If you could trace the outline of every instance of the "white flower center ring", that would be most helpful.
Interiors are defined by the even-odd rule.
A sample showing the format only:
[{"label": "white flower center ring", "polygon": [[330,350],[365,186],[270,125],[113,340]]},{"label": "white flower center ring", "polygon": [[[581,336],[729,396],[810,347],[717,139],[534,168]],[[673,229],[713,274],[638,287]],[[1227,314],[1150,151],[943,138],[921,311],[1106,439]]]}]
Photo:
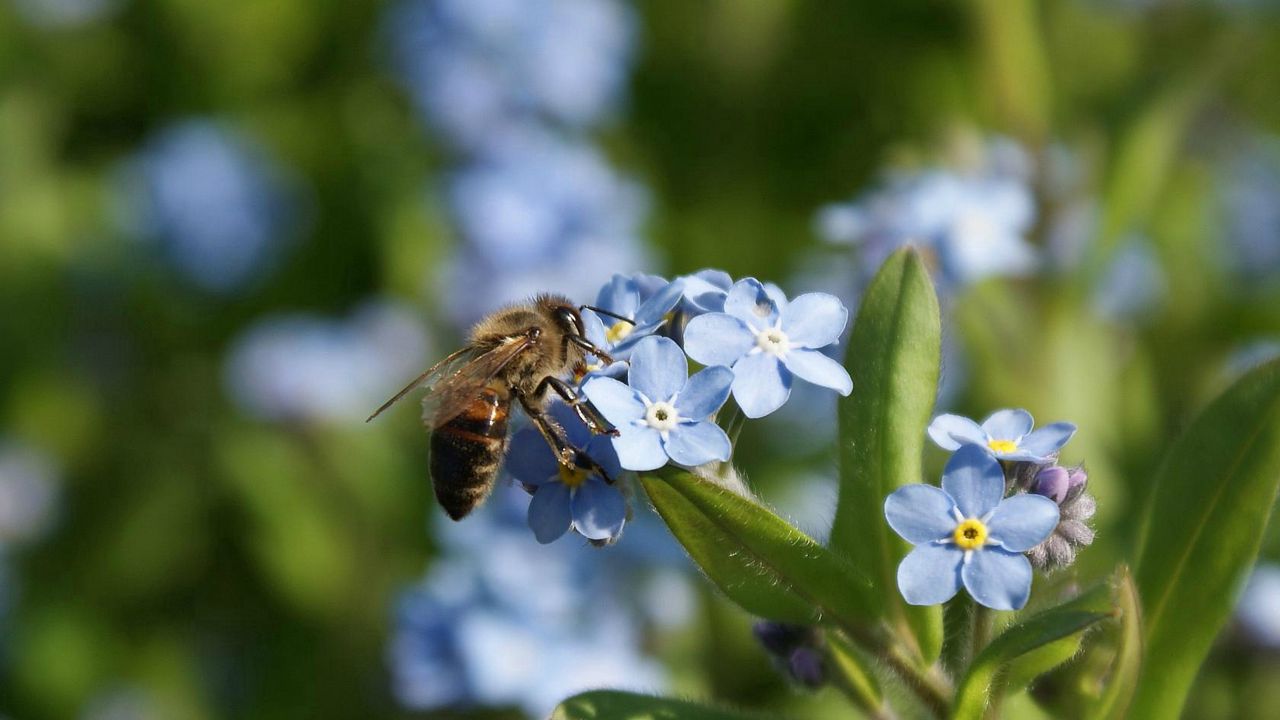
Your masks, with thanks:
[{"label": "white flower center ring", "polygon": [[790,348],[790,343],[786,334],[779,328],[768,328],[756,334],[756,345],[759,350],[765,353],[781,357],[786,355]]},{"label": "white flower center ring", "polygon": [[650,404],[646,410],[644,421],[647,425],[663,433],[668,432],[676,427],[681,419],[674,405],[668,402],[658,402]]}]

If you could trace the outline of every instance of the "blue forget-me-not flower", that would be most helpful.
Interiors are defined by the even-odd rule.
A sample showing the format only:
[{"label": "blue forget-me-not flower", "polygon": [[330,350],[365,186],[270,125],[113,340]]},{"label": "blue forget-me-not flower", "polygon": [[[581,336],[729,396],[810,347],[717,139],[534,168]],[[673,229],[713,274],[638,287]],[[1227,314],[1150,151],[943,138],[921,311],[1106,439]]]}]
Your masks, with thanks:
[{"label": "blue forget-me-not flower", "polygon": [[1053,457],[1069,441],[1076,431],[1076,425],[1066,422],[1056,422],[1033,431],[1034,422],[1030,413],[1022,409],[1004,409],[991,414],[981,425],[968,418],[951,414],[940,415],[933,420],[928,429],[929,436],[944,450],[956,450],[966,445],[976,445],[999,460],[1038,462],[1042,463]]},{"label": "blue forget-me-not flower", "polygon": [[596,346],[606,351],[616,360],[625,360],[636,343],[643,338],[656,332],[669,320],[670,314],[682,298],[682,280],[670,282],[656,276],[637,273],[632,275],[615,274],[601,290],[596,301],[596,307],[620,317],[603,316],[589,310],[582,312],[587,338]]},{"label": "blue forget-me-not flower", "polygon": [[951,599],[962,585],[977,602],[996,611],[1021,609],[1028,599],[1032,577],[1031,562],[1022,554],[1043,542],[1054,530],[1059,520],[1059,508],[1052,500],[1036,494],[1020,494],[1004,499],[1005,479],[999,463],[981,448],[966,444],[951,457],[944,471],[941,488],[923,484],[906,485],[893,492],[885,501],[885,516],[894,531],[916,546],[899,565],[897,576],[899,588],[907,602],[914,605],[936,605]]},{"label": "blue forget-me-not flower", "polygon": [[513,436],[506,460],[507,473],[534,492],[528,510],[528,523],[539,543],[550,543],[572,529],[590,540],[613,541],[620,535],[626,519],[627,505],[622,493],[612,483],[622,474],[617,456],[607,436],[592,434],[566,404],[557,401],[548,411],[565,430],[569,441],[602,467],[609,477],[604,478],[592,468],[584,467],[571,470],[559,462],[545,438],[534,428],[523,429]]},{"label": "blue forget-me-not flower", "polygon": [[732,447],[727,434],[710,418],[727,400],[733,380],[733,372],[722,366],[708,367],[689,377],[687,359],[676,343],[667,338],[651,336],[640,341],[633,349],[627,385],[608,377],[592,377],[583,386],[583,393],[621,434],[611,439],[623,468],[640,471],[657,469],[671,460],[683,466],[695,466],[714,461],[728,461]]},{"label": "blue forget-me-not flower", "polygon": [[852,391],[851,379],[843,367],[819,350],[837,341],[847,322],[848,312],[838,298],[824,293],[803,294],[788,302],[779,289],[766,287],[752,277],[734,284],[725,297],[724,311],[704,314],[692,319],[684,331],[685,348],[691,358],[703,364],[731,366],[734,376],[732,394],[747,418],[758,418],[777,410],[789,398],[794,376],[847,395]]}]

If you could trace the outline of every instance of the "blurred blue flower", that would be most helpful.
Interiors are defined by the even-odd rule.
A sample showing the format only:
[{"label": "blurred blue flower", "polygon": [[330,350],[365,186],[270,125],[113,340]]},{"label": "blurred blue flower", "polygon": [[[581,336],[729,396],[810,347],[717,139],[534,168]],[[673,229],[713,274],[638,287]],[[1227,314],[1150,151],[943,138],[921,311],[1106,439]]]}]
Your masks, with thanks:
[{"label": "blurred blue flower", "polygon": [[246,412],[261,419],[277,421],[329,421],[359,423],[396,389],[396,385],[420,371],[428,350],[428,336],[411,311],[389,303],[372,302],[357,309],[345,321],[304,314],[277,315],[264,318],[248,328],[234,341],[225,361],[224,376],[228,394]]},{"label": "blurred blue flower", "polygon": [[1280,136],[1257,136],[1229,160],[1223,170],[1224,178],[1220,185],[1222,211],[1226,227],[1227,251],[1224,255],[1229,269],[1244,279],[1263,282],[1274,281],[1280,271]]},{"label": "blurred blue flower", "polygon": [[1225,361],[1222,373],[1226,382],[1232,382],[1244,374],[1264,364],[1280,357],[1280,337],[1262,337],[1244,343],[1232,351]]},{"label": "blurred blue flower", "polygon": [[449,187],[450,212],[465,244],[432,282],[438,281],[451,319],[460,326],[469,325],[493,310],[551,288],[580,302],[594,298],[602,283],[621,267],[640,267],[646,264],[638,235],[648,201],[642,187],[614,172],[595,148],[535,130],[496,135],[475,155],[474,162],[453,174]]},{"label": "blurred blue flower", "polygon": [[815,231],[829,242],[856,245],[861,263],[864,283],[891,253],[902,245],[913,244],[930,254],[937,264],[937,279],[943,289],[956,289],[992,276],[1025,276],[1039,268],[1038,254],[1025,238],[1035,220],[1035,204],[1025,176],[995,163],[982,172],[960,172],[940,169],[892,176],[885,187],[853,201],[825,206],[815,217]]},{"label": "blurred blue flower", "polygon": [[729,459],[732,447],[729,439],[722,429],[709,419],[727,400],[734,375],[727,367],[708,367],[689,378],[686,357],[677,344],[667,338],[650,336],[640,341],[633,350],[627,385],[608,377],[594,377],[584,384],[583,393],[620,432],[612,441],[622,467],[631,470],[653,470],[666,464],[669,459],[681,465],[692,466]]},{"label": "blurred blue flower", "polygon": [[570,407],[557,401],[548,410],[565,431],[568,441],[601,466],[609,478],[603,478],[587,466],[570,471],[559,462],[547,441],[537,429],[527,428],[516,433],[511,441],[506,460],[506,472],[534,492],[528,510],[528,523],[540,543],[551,543],[570,529],[589,539],[612,542],[621,534],[627,513],[627,504],[621,492],[612,483],[619,479],[621,471],[617,456],[607,436],[592,435]]},{"label": "blurred blue flower", "polygon": [[635,41],[635,20],[629,7],[615,0],[410,0],[393,7],[386,19],[394,70],[424,116],[455,146],[469,148],[512,122],[550,124],[579,130],[600,122],[617,106],[623,95]]},{"label": "blurred blue flower", "polygon": [[155,241],[163,255],[182,274],[203,289],[218,292],[232,292],[269,273],[300,229],[302,196],[297,182],[256,143],[225,125],[205,118],[176,123],[158,132],[122,171],[125,221],[133,230]]},{"label": "blurred blue flower", "polygon": [[1099,316],[1112,321],[1135,319],[1148,314],[1157,308],[1167,292],[1167,282],[1161,265],[1149,241],[1139,236],[1129,239],[1116,250],[1106,268],[1094,287],[1092,301],[1093,309]]},{"label": "blurred blue flower", "polygon": [[78,27],[108,18],[119,10],[124,4],[124,0],[14,0],[14,6],[20,18],[32,26],[49,29],[64,29]]},{"label": "blurred blue flower", "polygon": [[853,385],[848,374],[840,364],[823,354],[820,349],[836,342],[847,324],[848,312],[836,297],[823,293],[802,294],[789,303],[776,287],[767,288],[752,277],[735,283],[725,299],[725,312],[708,313],[692,319],[684,330],[684,341],[689,357],[703,364],[731,366],[733,371],[733,396],[747,418],[758,418],[777,410],[790,397],[793,375],[848,396]]},{"label": "blurred blue flower", "polygon": [[12,439],[0,438],[0,554],[6,544],[28,543],[40,539],[52,525],[57,507],[60,471],[54,460],[35,448]]},{"label": "blurred blue flower", "polygon": [[584,310],[583,317],[587,338],[598,347],[607,351],[615,360],[626,360],[635,344],[643,338],[656,332],[668,321],[670,314],[682,298],[682,282],[678,280],[669,282],[660,277],[636,273],[629,276],[616,273],[601,290],[596,300],[595,306],[623,319],[598,314],[590,310]]},{"label": "blurred blue flower", "polygon": [[980,448],[969,445],[958,450],[948,461],[942,479],[942,488],[921,484],[906,485],[894,491],[885,500],[885,517],[895,532],[916,546],[899,565],[897,576],[900,591],[910,605],[936,605],[951,599],[963,584],[976,602],[995,610],[1016,610],[1024,606],[1030,593],[1032,566],[1023,553],[1040,544],[1052,534],[1059,521],[1058,505],[1041,495],[1022,494],[1004,498],[1005,476],[998,462]]},{"label": "blurred blue flower", "polygon": [[1272,563],[1259,563],[1255,567],[1243,590],[1236,608],[1236,617],[1242,629],[1251,641],[1264,647],[1280,649],[1280,565]]},{"label": "blurred blue flower", "polygon": [[957,451],[967,446],[976,446],[999,460],[1044,462],[1054,457],[1076,432],[1076,425],[1065,422],[1054,423],[1033,431],[1034,421],[1030,413],[1021,409],[1002,409],[990,415],[980,426],[971,419],[946,413],[935,417],[927,431],[935,443],[945,450]]}]

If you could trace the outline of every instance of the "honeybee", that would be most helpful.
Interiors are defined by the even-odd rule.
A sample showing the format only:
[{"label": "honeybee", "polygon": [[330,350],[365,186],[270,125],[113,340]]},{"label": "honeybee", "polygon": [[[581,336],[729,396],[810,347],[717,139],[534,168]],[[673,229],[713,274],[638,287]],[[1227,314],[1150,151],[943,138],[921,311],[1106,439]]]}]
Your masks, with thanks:
[{"label": "honeybee", "polygon": [[417,377],[370,416],[369,422],[417,387],[428,386],[423,402],[423,423],[431,434],[429,470],[436,498],[451,519],[460,520],[481,504],[493,489],[508,443],[508,422],[512,401],[516,400],[553,449],[560,463],[570,470],[586,468],[611,481],[601,467],[568,441],[564,430],[544,409],[550,389],[560,396],[594,433],[617,435],[617,430],[561,377],[583,370],[588,354],[610,364],[613,358],[587,340],[579,309],[566,297],[544,294],[527,303],[498,310],[477,323],[470,332],[468,343]]}]

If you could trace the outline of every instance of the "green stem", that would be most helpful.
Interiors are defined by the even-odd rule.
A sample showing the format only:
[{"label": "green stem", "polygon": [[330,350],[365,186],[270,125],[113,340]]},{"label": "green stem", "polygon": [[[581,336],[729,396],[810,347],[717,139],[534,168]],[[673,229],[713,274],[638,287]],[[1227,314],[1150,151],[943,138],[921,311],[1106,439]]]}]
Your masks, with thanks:
[{"label": "green stem", "polygon": [[971,651],[974,657],[989,644],[991,637],[994,615],[993,611],[986,607],[974,603],[973,610],[972,635]]},{"label": "green stem", "polygon": [[842,636],[837,633],[829,633],[827,637],[828,645],[828,666],[830,670],[830,680],[852,703],[869,717],[879,720],[892,720],[895,716],[885,704],[875,679],[867,665],[865,657]]},{"label": "green stem", "polygon": [[931,669],[922,671],[913,659],[912,655],[899,642],[868,630],[844,625],[842,629],[850,640],[860,648],[883,661],[921,701],[935,717],[942,718],[948,716],[953,689],[947,679]]},{"label": "green stem", "polygon": [[961,678],[975,654],[973,644],[974,638],[974,603],[966,594],[960,593],[943,606],[944,640],[941,659],[943,666],[952,677]]}]

